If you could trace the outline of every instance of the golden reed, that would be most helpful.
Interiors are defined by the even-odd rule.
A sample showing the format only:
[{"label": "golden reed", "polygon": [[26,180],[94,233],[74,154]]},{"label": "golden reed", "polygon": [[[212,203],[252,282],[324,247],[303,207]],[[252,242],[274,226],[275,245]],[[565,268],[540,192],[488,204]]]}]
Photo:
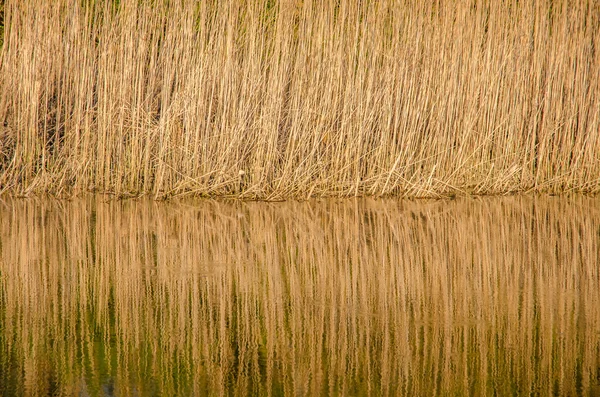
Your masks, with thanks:
[{"label": "golden reed", "polygon": [[600,192],[600,3],[592,0],[473,1],[405,0],[361,1],[341,0],[205,1],[69,0],[5,0],[4,35],[0,59],[0,190],[22,195],[46,192],[64,196],[89,191],[108,192],[124,196],[147,194],[162,198],[187,194],[268,199],[315,196],[392,195],[432,197],[460,194],[494,194],[519,191]]},{"label": "golden reed", "polygon": [[0,395],[71,395],[86,392],[93,396],[112,390],[118,395],[327,395],[596,395],[600,390],[600,268],[600,202],[585,198],[518,198],[415,203],[390,201],[333,201],[279,204],[202,202],[195,205],[171,205],[141,201],[9,201],[0,205]]}]

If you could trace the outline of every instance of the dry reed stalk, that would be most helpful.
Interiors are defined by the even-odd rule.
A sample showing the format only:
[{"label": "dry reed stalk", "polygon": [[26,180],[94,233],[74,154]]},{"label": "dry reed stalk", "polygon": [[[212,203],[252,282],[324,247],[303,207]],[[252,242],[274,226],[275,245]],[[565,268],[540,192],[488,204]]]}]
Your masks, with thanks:
[{"label": "dry reed stalk", "polygon": [[599,239],[600,205],[590,198],[542,199],[524,198],[422,203],[363,201],[271,205],[266,203],[203,203],[198,206],[174,206],[145,202],[48,202],[14,201],[0,211],[0,394],[33,394],[75,394],[84,389],[93,394],[112,383],[118,395],[160,394],[285,395],[491,395],[524,394],[593,395],[599,391],[597,373],[600,363]]},{"label": "dry reed stalk", "polygon": [[314,196],[393,195],[428,197],[458,194],[499,194],[518,191],[600,191],[600,6],[593,0],[575,2],[548,0],[494,2],[385,0],[381,1],[211,1],[145,2],[124,0],[66,1],[6,0],[4,41],[0,56],[0,190],[22,195],[44,192],[61,195],[97,190],[125,196],[147,194],[157,197],[209,195],[267,199]]}]

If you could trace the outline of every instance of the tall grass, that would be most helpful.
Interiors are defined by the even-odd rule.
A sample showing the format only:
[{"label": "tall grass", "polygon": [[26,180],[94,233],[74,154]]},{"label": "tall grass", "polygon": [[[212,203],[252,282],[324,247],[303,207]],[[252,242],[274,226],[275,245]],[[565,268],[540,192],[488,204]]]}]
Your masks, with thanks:
[{"label": "tall grass", "polygon": [[241,203],[234,205],[206,202],[193,206],[173,206],[148,202],[16,201],[0,206],[0,395],[101,395],[103,387],[114,387],[114,395],[595,395],[600,392],[600,307],[598,259],[600,255],[600,202],[587,198],[566,200],[519,198],[432,202],[420,205],[404,202],[356,201],[293,204]]},{"label": "tall grass", "polygon": [[382,195],[435,196],[470,193],[491,194],[519,191],[600,192],[600,4],[591,0],[477,1],[399,0],[369,1],[255,1],[132,1],[6,0],[5,29],[0,62],[0,189],[20,194],[47,192],[62,195],[92,190],[125,195],[150,194],[160,198],[185,194],[234,196],[271,199],[330,195]]}]

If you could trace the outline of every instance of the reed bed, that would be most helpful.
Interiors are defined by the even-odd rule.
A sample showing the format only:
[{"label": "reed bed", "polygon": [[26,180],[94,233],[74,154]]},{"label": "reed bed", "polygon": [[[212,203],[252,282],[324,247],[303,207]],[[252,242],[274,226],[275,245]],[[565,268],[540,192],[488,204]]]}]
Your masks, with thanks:
[{"label": "reed bed", "polygon": [[364,201],[335,201],[274,205],[267,203],[203,203],[197,206],[174,206],[149,202],[13,201],[0,209],[0,395],[101,395],[110,390],[116,395],[596,395],[600,390],[600,317],[599,312],[600,204],[588,198],[544,199],[518,198],[423,203]]},{"label": "reed bed", "polygon": [[395,195],[417,197],[435,197],[462,194],[500,194],[521,191],[598,193],[600,186],[600,7],[594,0],[475,1],[401,0],[365,1],[272,0],[178,1],[91,0],[79,1],[5,0],[4,35],[0,61],[0,190],[22,195],[49,193],[62,196],[92,191],[128,196],[147,195],[162,198],[185,195],[275,199],[316,196]]}]

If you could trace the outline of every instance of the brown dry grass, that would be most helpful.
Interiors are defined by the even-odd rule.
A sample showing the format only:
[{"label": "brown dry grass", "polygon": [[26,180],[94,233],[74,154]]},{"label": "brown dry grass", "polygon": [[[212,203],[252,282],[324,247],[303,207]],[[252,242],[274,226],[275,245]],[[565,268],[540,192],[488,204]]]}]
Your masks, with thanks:
[{"label": "brown dry grass", "polygon": [[434,196],[470,193],[493,194],[530,190],[599,192],[600,188],[600,7],[597,1],[442,1],[435,0],[333,1],[132,1],[6,0],[5,40],[0,59],[0,189],[23,195],[44,192],[62,195],[92,190],[123,195],[149,194],[159,197],[193,194],[269,199],[331,195],[383,195]]},{"label": "brown dry grass", "polygon": [[362,201],[291,204],[239,203],[232,205],[206,202],[195,206],[173,206],[148,202],[14,201],[0,210],[0,394],[72,395],[84,389],[92,393],[113,381],[117,395],[269,395],[483,395],[596,395],[599,391],[600,345],[599,242],[600,204],[591,198],[542,199],[526,198],[421,203]]}]

